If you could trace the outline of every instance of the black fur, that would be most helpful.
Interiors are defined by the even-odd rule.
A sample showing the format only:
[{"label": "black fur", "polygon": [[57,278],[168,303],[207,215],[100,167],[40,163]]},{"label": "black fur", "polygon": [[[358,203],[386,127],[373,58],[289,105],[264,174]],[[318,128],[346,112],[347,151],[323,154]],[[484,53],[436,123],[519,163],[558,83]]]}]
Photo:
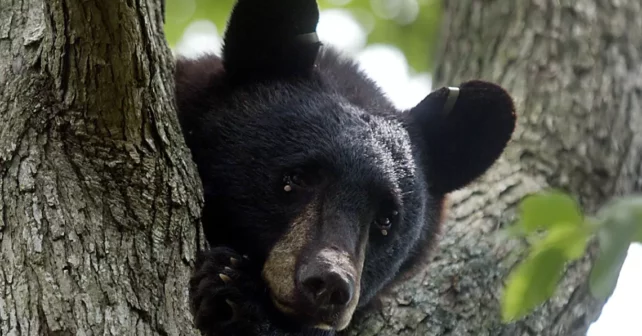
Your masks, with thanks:
[{"label": "black fur", "polygon": [[[320,200],[319,217],[342,219],[319,221],[319,228],[357,241],[364,233],[368,240],[362,277],[359,307],[363,308],[384,288],[416,266],[432,245],[441,220],[446,194],[471,182],[489,168],[502,152],[512,133],[516,121],[511,97],[497,85],[479,81],[464,83],[457,101],[449,113],[443,111],[448,89],[438,90],[410,111],[398,111],[352,61],[346,59],[330,48],[296,39],[298,35],[314,32],[319,15],[314,0],[238,0],[226,34],[223,59],[209,54],[196,60],[178,59],[176,74],[176,95],[181,124],[204,185],[205,195],[203,225],[206,238],[213,248],[200,256],[190,286],[190,297],[197,327],[206,335],[247,336],[330,335],[334,332],[310,329],[295,319],[283,317],[271,304],[259,271],[271,248],[283,235],[292,221],[312,199]],[[303,170],[312,182],[310,188],[283,193],[283,176],[295,170]],[[384,236],[370,225],[379,216],[388,214],[393,209],[399,213],[388,236]],[[232,281],[227,284],[219,274],[226,274]],[[232,301],[235,311],[233,315],[228,301]],[[229,259],[242,260],[233,266]]]},{"label": "black fur", "polygon": [[300,38],[306,34],[315,32],[319,16],[316,1],[302,0],[239,0],[233,10],[224,41],[223,58],[228,80],[238,81],[256,79],[265,79],[269,77],[281,77],[285,75],[295,75],[309,71],[314,63],[321,43],[307,43]]}]

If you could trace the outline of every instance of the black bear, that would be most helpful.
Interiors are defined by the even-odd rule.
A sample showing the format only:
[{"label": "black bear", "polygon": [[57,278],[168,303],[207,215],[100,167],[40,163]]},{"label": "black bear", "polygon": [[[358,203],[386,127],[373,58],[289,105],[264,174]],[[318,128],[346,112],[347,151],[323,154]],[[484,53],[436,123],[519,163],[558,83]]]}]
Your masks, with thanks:
[{"label": "black bear", "polygon": [[176,71],[176,91],[180,122],[204,186],[203,228],[209,247],[198,256],[189,290],[196,327],[205,335],[240,336],[331,335],[346,328],[355,312],[364,309],[380,292],[408,273],[424,259],[438,231],[447,194],[470,183],[486,171],[502,153],[514,130],[516,117],[511,97],[499,86],[481,81],[469,81],[456,88],[443,88],[432,93],[411,110],[398,111],[377,87],[356,65],[317,40],[315,32],[319,14],[315,0],[237,0],[224,37],[223,56],[206,55],[196,59],[178,59]]}]

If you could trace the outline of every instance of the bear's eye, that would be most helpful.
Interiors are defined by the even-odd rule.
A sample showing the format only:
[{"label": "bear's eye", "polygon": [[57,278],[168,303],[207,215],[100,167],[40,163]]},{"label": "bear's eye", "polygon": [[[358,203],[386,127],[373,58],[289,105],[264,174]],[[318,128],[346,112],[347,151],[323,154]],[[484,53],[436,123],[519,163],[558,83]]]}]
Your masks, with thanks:
[{"label": "bear's eye", "polygon": [[285,174],[283,178],[283,184],[284,184],[283,188],[285,192],[290,192],[296,189],[302,189],[310,187],[311,180],[309,176],[304,171],[300,170],[296,170]]},{"label": "bear's eye", "polygon": [[389,231],[392,227],[392,224],[395,220],[398,215],[398,211],[393,211],[388,214],[380,217],[375,220],[374,223],[381,232],[382,235],[387,236]]}]

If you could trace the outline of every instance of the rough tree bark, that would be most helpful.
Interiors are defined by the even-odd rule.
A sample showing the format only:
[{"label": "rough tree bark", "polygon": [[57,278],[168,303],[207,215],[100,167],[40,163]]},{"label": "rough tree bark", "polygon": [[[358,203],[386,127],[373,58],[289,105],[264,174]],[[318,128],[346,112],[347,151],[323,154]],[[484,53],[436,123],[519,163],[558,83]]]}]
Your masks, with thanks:
[{"label": "rough tree bark", "polygon": [[638,190],[642,187],[642,58],[639,45],[642,40],[641,2],[637,0],[548,0],[492,1],[460,0],[447,2],[435,79],[435,86],[452,85],[471,78],[480,78],[498,82],[509,90],[517,100],[519,121],[514,139],[500,162],[478,183],[453,195],[451,216],[432,262],[424,272],[397,290],[378,315],[368,316],[350,335],[564,335],[585,335],[590,323],[598,317],[603,303],[592,299],[587,290],[587,279],[593,252],[569,268],[555,297],[523,321],[503,326],[499,320],[499,300],[504,278],[516,260],[515,252],[521,250],[517,242],[507,240],[496,232],[515,218],[515,205],[524,195],[547,188],[560,188],[577,196],[586,210],[593,211],[611,196]]},{"label": "rough tree bark", "polygon": [[0,0],[0,219],[0,335],[194,335],[187,303],[186,286],[196,245],[195,229],[201,205],[201,187],[188,151],[184,145],[173,106],[173,58],[163,36],[163,18],[159,0],[121,0],[99,1],[60,0]]},{"label": "rough tree bark", "polygon": [[[186,283],[196,242],[195,227],[201,202],[200,185],[179,132],[172,104],[171,55],[163,39],[160,1],[148,0],[79,1],[75,0],[0,0],[0,289],[0,335],[194,335],[187,307]],[[557,296],[525,320],[504,327],[498,320],[498,301],[504,277],[515,262],[519,244],[494,234],[514,217],[515,204],[525,195],[553,186],[576,193],[590,212],[612,195],[641,189],[642,151],[640,97],[642,93],[642,56],[636,48],[642,39],[642,24],[634,15],[642,10],[639,1],[571,0],[476,1],[447,1],[440,60],[435,85],[452,84],[475,77],[501,82],[518,100],[520,123],[511,146],[495,168],[476,184],[452,195],[452,212],[434,257],[427,270],[399,288],[379,313],[364,317],[347,334],[358,335],[583,335],[602,307],[586,293],[586,281],[591,255],[570,267]]]}]

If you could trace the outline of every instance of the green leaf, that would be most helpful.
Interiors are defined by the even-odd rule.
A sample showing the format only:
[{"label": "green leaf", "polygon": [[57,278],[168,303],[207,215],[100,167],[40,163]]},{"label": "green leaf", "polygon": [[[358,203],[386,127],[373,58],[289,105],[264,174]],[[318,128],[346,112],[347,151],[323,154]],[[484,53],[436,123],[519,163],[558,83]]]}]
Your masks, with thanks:
[{"label": "green leaf", "polygon": [[607,299],[613,292],[617,284],[620,272],[628,251],[629,246],[633,242],[642,242],[642,197],[638,196],[636,197],[629,196],[622,198],[618,198],[602,209],[599,216],[602,220],[602,224],[598,233],[598,238],[600,250],[600,254],[594,264],[591,272],[589,284],[592,295],[599,299]]},{"label": "green leaf", "polygon": [[536,253],[543,250],[554,249],[558,250],[564,257],[566,262],[576,260],[580,258],[584,255],[586,247],[591,237],[591,231],[585,229],[580,227],[562,226],[555,227],[552,227],[544,238],[533,245],[533,252]]},{"label": "green leaf", "polygon": [[583,225],[583,217],[580,209],[576,202],[569,196],[560,192],[547,192],[526,197],[521,203],[519,207],[521,212],[520,219],[516,225],[520,226],[525,233],[532,233],[541,229],[549,229],[556,226],[564,226],[579,227]]},{"label": "green leaf", "polygon": [[563,252],[557,249],[545,249],[533,254],[515,269],[510,273],[502,298],[502,319],[506,323],[516,320],[524,316],[538,305],[542,303],[553,295],[561,276],[566,259]]},{"label": "green leaf", "polygon": [[551,227],[544,238],[534,243],[528,258],[524,261],[509,275],[502,302],[502,318],[506,322],[518,319],[530,312],[538,305],[550,298],[553,294],[561,276],[565,263],[582,257],[591,236],[591,231],[582,227],[564,225]]},{"label": "green leaf", "polygon": [[[617,284],[622,266],[626,258],[631,241],[630,231],[622,229],[624,226],[614,225],[607,225],[598,233],[598,237],[600,248],[600,253],[593,265],[590,276],[589,284],[590,290],[593,296],[598,299],[605,300],[612,294]],[[614,228],[620,228],[620,230],[612,229]]]},{"label": "green leaf", "polygon": [[600,211],[600,218],[606,223],[607,221],[610,225],[625,226],[632,226],[638,228],[642,228],[642,197],[636,197],[629,196],[618,198],[612,201]]}]

